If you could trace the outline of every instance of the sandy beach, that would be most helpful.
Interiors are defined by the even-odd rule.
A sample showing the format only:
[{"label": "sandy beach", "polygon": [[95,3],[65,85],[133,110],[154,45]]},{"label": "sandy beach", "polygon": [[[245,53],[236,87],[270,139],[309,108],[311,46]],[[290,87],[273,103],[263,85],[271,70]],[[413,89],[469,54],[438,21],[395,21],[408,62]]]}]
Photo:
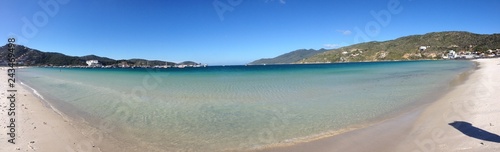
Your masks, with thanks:
[{"label": "sandy beach", "polygon": [[81,151],[96,152],[100,151],[98,146],[93,145],[93,140],[85,135],[89,133],[83,132],[72,124],[71,120],[65,118],[49,107],[45,106],[38,97],[34,95],[31,91],[24,88],[17,80],[15,88],[17,92],[15,95],[16,99],[15,104],[15,144],[9,143],[8,140],[12,138],[7,133],[11,132],[9,127],[6,127],[10,125],[10,118],[8,114],[10,106],[10,102],[7,98],[10,94],[7,87],[7,82],[8,78],[6,69],[4,66],[0,71],[0,80],[2,80],[2,85],[0,85],[0,104],[1,108],[0,115],[0,128],[1,133],[0,140],[0,151],[5,152],[26,151],[49,152],[66,152]]},{"label": "sandy beach", "polygon": [[[410,111],[400,116],[382,122],[366,128],[356,130],[332,137],[326,138],[311,142],[298,144],[293,146],[264,150],[273,152],[298,151],[316,151],[320,152],[341,151],[405,151],[416,152],[439,151],[494,151],[500,149],[500,119],[496,118],[500,111],[500,90],[500,79],[496,78],[500,73],[500,59],[481,59],[475,61],[479,63],[479,69],[475,70],[464,82],[456,86],[437,100],[428,105]],[[49,107],[45,106],[42,101],[29,90],[17,83],[16,104],[16,128],[15,145],[7,142],[10,138],[7,134],[9,130],[8,106],[10,102],[6,99],[9,95],[7,85],[0,85],[1,97],[0,127],[2,132],[0,151],[40,151],[44,152],[77,151],[101,151],[101,144],[94,142],[87,131],[83,131],[70,120],[59,114]],[[4,67],[0,72],[4,73],[0,77],[5,83],[8,78]]]},{"label": "sandy beach", "polygon": [[317,152],[346,151],[360,152],[377,151],[393,151],[397,152],[404,151],[414,152],[471,151],[500,151],[500,121],[497,117],[500,112],[500,79],[496,78],[500,75],[500,59],[479,59],[474,61],[479,63],[479,69],[475,70],[462,82],[443,95],[436,101],[422,107],[417,108],[402,115],[382,122],[369,127],[349,132],[339,135],[293,146],[271,149],[264,151],[277,152],[290,152],[313,151]]},{"label": "sandy beach", "polygon": [[497,78],[500,76],[500,59],[496,59],[480,59],[475,61],[479,63],[479,69],[475,70],[463,84],[458,86],[424,110],[413,126],[411,130],[407,135],[406,139],[401,142],[399,146],[395,147],[394,151],[411,151],[415,152],[438,151],[500,151],[500,119],[497,118],[500,113],[500,79]]}]

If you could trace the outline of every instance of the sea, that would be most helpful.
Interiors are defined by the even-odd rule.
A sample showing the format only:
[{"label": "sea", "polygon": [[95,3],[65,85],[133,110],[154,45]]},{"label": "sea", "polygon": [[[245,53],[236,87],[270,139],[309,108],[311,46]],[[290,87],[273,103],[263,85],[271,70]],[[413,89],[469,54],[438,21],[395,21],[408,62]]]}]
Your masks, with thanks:
[{"label": "sea", "polygon": [[[337,135],[344,132],[362,128],[403,113],[410,109],[430,103],[452,86],[452,82],[462,74],[474,68],[475,64],[469,61],[399,61],[394,62],[339,63],[327,64],[212,66],[196,68],[168,68],[164,69],[142,68],[44,68],[38,67],[18,69],[16,75],[23,84],[37,94],[42,102],[70,119],[81,122],[102,132],[119,143],[137,150],[156,151],[248,151],[295,144]],[[101,127],[106,123],[107,129]]]}]

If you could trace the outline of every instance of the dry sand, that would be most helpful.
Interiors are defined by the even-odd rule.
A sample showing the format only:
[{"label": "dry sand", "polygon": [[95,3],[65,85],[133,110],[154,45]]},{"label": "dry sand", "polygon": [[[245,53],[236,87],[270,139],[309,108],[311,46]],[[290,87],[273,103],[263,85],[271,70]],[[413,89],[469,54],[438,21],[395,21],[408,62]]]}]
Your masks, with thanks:
[{"label": "dry sand", "polygon": [[459,151],[470,151],[485,152],[500,151],[500,117],[500,59],[480,59],[475,61],[479,63],[479,69],[473,72],[463,84],[458,86],[424,110],[422,114],[415,123],[405,139],[393,151],[425,152],[430,151],[448,151],[452,152]]},{"label": "dry sand", "polygon": [[30,151],[45,152],[62,152],[85,151],[89,152],[100,151],[98,147],[93,145],[92,139],[84,135],[70,120],[66,119],[49,107],[45,106],[39,98],[34,95],[31,91],[25,88],[17,81],[14,89],[17,89],[15,106],[15,144],[8,143],[8,140],[12,138],[7,134],[11,130],[6,126],[10,125],[8,113],[10,102],[7,98],[10,94],[7,87],[8,83],[7,82],[8,78],[6,69],[4,66],[0,71],[0,78],[1,82],[0,87],[0,150],[2,152]]}]

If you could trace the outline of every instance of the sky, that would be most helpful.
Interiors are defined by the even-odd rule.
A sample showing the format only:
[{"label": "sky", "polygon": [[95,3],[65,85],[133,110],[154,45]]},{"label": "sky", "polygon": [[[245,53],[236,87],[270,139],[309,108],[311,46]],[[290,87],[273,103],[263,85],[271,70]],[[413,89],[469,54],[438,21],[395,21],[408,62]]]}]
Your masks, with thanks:
[{"label": "sky", "polygon": [[193,61],[211,65],[245,64],[257,59],[274,57],[298,49],[336,48],[369,41],[383,41],[395,39],[404,36],[444,31],[466,31],[481,34],[500,33],[500,0],[368,0],[364,1],[352,0],[133,0],[0,0],[0,36],[6,43],[9,36],[17,39],[16,43],[47,52],[58,52],[73,56],[95,55],[119,59],[139,58],[177,62]]}]

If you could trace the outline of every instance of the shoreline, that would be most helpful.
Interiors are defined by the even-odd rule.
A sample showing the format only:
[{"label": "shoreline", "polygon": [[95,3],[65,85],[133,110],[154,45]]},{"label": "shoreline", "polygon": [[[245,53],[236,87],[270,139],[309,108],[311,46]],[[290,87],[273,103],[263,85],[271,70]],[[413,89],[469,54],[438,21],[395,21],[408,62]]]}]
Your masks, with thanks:
[{"label": "shoreline", "polygon": [[421,115],[415,122],[404,141],[397,147],[392,150],[397,151],[407,150],[421,151],[495,151],[500,149],[500,137],[497,135],[500,134],[500,120],[496,117],[500,112],[500,104],[497,99],[500,99],[500,79],[494,77],[500,76],[500,59],[496,58],[492,59],[484,59],[474,60],[480,64],[473,74],[471,74],[464,84],[461,84],[424,110]]},{"label": "shoreline", "polygon": [[[251,151],[322,151],[321,148],[335,147],[335,150],[352,151],[361,151],[358,149],[349,149],[357,146],[348,143],[351,142],[359,143],[358,138],[362,138],[366,134],[378,134],[389,128],[396,128],[388,134],[375,136],[371,139],[365,139],[365,141],[370,140],[377,139],[377,141],[371,141],[365,150],[371,150],[376,149],[384,151],[391,151],[391,149],[382,145],[388,145],[387,141],[392,142],[391,147],[401,147],[397,144],[400,141],[408,140],[400,135],[404,132],[408,132],[414,128],[413,124],[419,119],[424,111],[430,107],[429,104],[433,105],[437,101],[433,101],[422,105],[416,106],[408,111],[404,110],[400,116],[390,117],[381,121],[372,122],[365,124],[360,124],[347,127],[342,130],[334,132],[327,137],[321,136],[310,142],[301,142],[279,143],[285,145],[271,148],[265,148]],[[83,146],[74,144],[83,141],[87,146],[89,142],[93,150],[100,151],[99,145],[102,145],[108,148],[100,147],[106,149],[117,146],[118,145],[106,145],[117,141],[104,141],[104,143],[97,143],[97,145],[92,144],[92,140],[88,137],[89,133],[85,133],[77,130],[79,125],[69,122],[62,114],[58,114],[56,109],[49,107],[43,104],[43,99],[39,99],[33,91],[28,91],[27,86],[19,87],[21,85],[18,85],[18,91],[31,98],[28,100],[21,98],[20,101],[24,103],[27,102],[37,102],[39,105],[32,104],[31,106],[39,106],[43,109],[36,111],[37,109],[33,110],[39,115],[45,115],[42,117],[46,118],[46,115],[56,115],[58,120],[66,123],[57,127],[66,127],[66,131],[70,132],[71,136],[76,136],[70,138],[79,140],[72,145],[70,141],[64,147],[72,147],[76,151]],[[53,140],[49,140],[44,137],[36,140],[46,140],[51,141],[51,143],[45,144],[39,148],[34,146],[38,141],[35,144],[26,142],[28,147],[36,147],[33,149],[28,149],[28,151],[36,149],[38,151],[40,150],[45,151],[43,146],[59,148],[50,151],[64,151],[61,146],[61,142],[52,142]],[[449,83],[453,88],[444,92],[447,94],[463,84],[458,84],[458,86],[454,86],[450,83],[457,83],[453,81]],[[36,117],[32,115],[27,115],[28,118]],[[19,115],[26,115],[23,113],[19,112]],[[323,149],[326,151],[331,151],[331,149]],[[38,134],[32,131],[31,134]],[[5,150],[0,147],[0,151]],[[443,98],[440,96],[437,100]],[[16,146],[21,147],[18,143]],[[6,72],[3,68],[2,72]],[[466,77],[464,81],[468,81]],[[9,146],[6,148],[14,148]],[[96,132],[95,128],[93,128],[95,133]],[[403,126],[400,124],[406,124]],[[346,147],[343,149],[340,147]]]},{"label": "shoreline", "polygon": [[[495,58],[493,59],[484,59],[472,60],[476,62],[476,68],[471,71],[465,71],[469,74],[461,74],[451,81],[449,90],[446,90],[443,95],[439,95],[435,100],[420,106],[418,106],[402,114],[382,121],[369,126],[318,140],[285,147],[279,147],[260,150],[256,150],[259,152],[293,152],[310,151],[319,152],[340,151],[412,151],[416,152],[425,151],[453,151],[462,150],[477,151],[472,149],[482,146],[479,151],[494,151],[494,149],[500,149],[500,145],[488,144],[491,146],[483,146],[489,141],[483,142],[475,140],[477,144],[473,145],[474,139],[456,130],[449,123],[454,121],[446,121],[441,117],[435,117],[440,115],[455,118],[451,116],[442,114],[442,113],[455,114],[460,118],[473,120],[480,115],[478,114],[473,117],[464,113],[464,110],[457,110],[456,105],[451,105],[455,100],[460,99],[454,103],[466,108],[472,104],[458,101],[474,101],[473,99],[479,96],[467,96],[462,94],[468,91],[478,92],[470,88],[478,88],[478,81],[487,82],[492,82],[482,79],[482,76],[486,75],[486,71],[490,72],[500,67],[500,59]],[[494,115],[476,120],[489,130],[494,130],[491,134],[500,134],[500,128],[492,129],[495,123],[500,126],[500,120],[493,121]],[[457,142],[467,139],[468,147],[455,148]],[[493,87],[488,87],[490,91],[500,87],[500,81],[497,80]],[[486,101],[492,102],[496,99],[500,98],[499,94],[489,93],[497,97]],[[486,107],[482,107],[493,109],[500,107],[500,103],[495,103],[496,106]],[[485,125],[484,119],[490,120],[490,126]],[[466,109],[468,113],[475,113],[474,109]],[[451,134],[452,138],[448,138],[443,134]],[[500,69],[496,71],[495,75],[500,75]],[[493,140],[500,140],[496,138]]]},{"label": "shoreline", "polygon": [[[0,137],[0,142],[4,142],[0,148],[0,151],[45,151],[56,152],[79,151],[100,151],[99,147],[93,146],[83,146],[86,145],[92,145],[92,140],[77,128],[73,122],[57,112],[57,110],[45,105],[43,99],[38,98],[34,93],[19,82],[18,81],[15,88],[17,91],[16,95],[15,118],[15,144],[7,143],[8,137],[6,134],[8,130],[7,126],[8,122],[7,111],[6,111],[8,103],[6,90],[7,89],[6,85],[0,85],[2,92],[0,96],[2,98],[0,101],[2,108],[0,120],[0,129],[2,133]],[[1,74],[0,79],[4,81],[8,79],[6,74]],[[7,73],[6,68],[1,68],[0,73]]]},{"label": "shoreline", "polygon": [[[282,145],[266,148],[254,150],[256,152],[300,152],[307,151],[322,152],[341,151],[350,151],[354,152],[365,151],[389,151],[389,146],[397,146],[397,143],[404,138],[401,137],[397,134],[402,134],[410,130],[412,123],[417,120],[417,119],[425,108],[433,103],[425,100],[426,103],[420,105],[416,104],[408,105],[408,107],[404,107],[396,112],[391,112],[380,118],[376,118],[357,126],[350,129],[346,129],[340,133],[324,136],[304,142],[293,143],[293,145]],[[427,99],[431,99],[435,100],[439,99],[442,95],[435,95]],[[355,147],[359,144],[362,144],[363,147]],[[389,132],[386,130],[390,128]],[[444,91],[445,94],[448,91]]]},{"label": "shoreline", "polygon": [[[92,123],[79,116],[69,114],[58,109],[62,107],[52,105],[49,101],[54,101],[49,97],[43,97],[38,91],[27,84],[19,81],[18,92],[26,92],[25,96],[29,97],[30,101],[39,103],[31,106],[37,106],[33,113],[37,113],[41,119],[53,119],[62,121],[66,124],[59,124],[52,126],[53,131],[59,131],[54,129],[64,127],[64,131],[70,134],[71,137],[64,136],[63,138],[69,138],[74,139],[74,143],[63,144],[56,142],[52,142],[44,145],[42,148],[36,149],[32,146],[28,146],[31,150],[40,151],[45,151],[45,146],[50,147],[56,147],[47,151],[52,152],[75,152],[86,151],[93,152],[116,151],[123,151],[133,149],[133,151],[138,151],[147,147],[141,147],[135,143],[120,141],[109,135],[116,127],[103,119],[98,121],[98,123]],[[57,137],[50,136],[47,140],[45,135],[43,138],[44,142],[46,140],[54,141],[53,138],[61,138],[61,135],[56,135]],[[39,136],[36,134],[55,134],[53,133],[47,133],[45,130],[40,133],[36,132],[29,132],[29,134],[34,134],[34,136]],[[31,118],[35,117],[29,113],[27,117]],[[155,149],[147,149],[151,151]],[[24,114],[23,112],[18,115]],[[1,152],[4,149],[0,149]],[[52,116],[54,114],[57,116]]]}]

